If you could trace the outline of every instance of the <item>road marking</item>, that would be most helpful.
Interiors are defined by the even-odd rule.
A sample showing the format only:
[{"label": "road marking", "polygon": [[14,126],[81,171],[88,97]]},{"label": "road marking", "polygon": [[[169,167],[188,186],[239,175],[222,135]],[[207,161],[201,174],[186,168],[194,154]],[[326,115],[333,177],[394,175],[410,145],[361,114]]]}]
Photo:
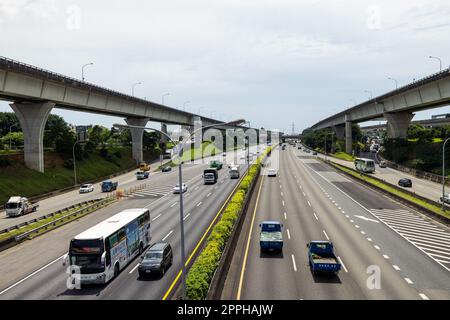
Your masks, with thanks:
[{"label": "road marking", "polygon": [[208,193],[206,197],[212,196],[211,195],[212,193]]},{"label": "road marking", "polygon": [[366,233],[364,231],[360,231],[362,235],[365,235]]},{"label": "road marking", "polygon": [[425,294],[421,293],[419,293],[419,296],[424,300],[429,300],[429,299]]},{"label": "road marking", "polygon": [[393,267],[396,271],[400,271],[401,270],[397,265],[393,265]]},{"label": "road marking", "polygon": [[287,214],[288,213],[284,212],[284,217],[286,221],[287,219]]},{"label": "road marking", "polygon": [[378,250],[382,250],[381,249],[378,245],[374,245],[374,248]]},{"label": "road marking", "polygon": [[194,189],[195,191],[199,189],[199,186],[198,186]]},{"label": "road marking", "polygon": [[161,240],[164,241],[173,233],[173,230],[172,230]]},{"label": "road marking", "polygon": [[405,278],[405,280],[408,284],[412,285],[413,283],[414,282],[410,279],[409,278]]},{"label": "road marking", "polygon": [[314,215],[314,216],[317,221],[319,220],[317,215],[316,214],[315,212]]},{"label": "road marking", "polygon": [[380,222],[374,219],[372,219],[359,215],[355,215],[353,216],[363,220],[373,222],[378,223]]},{"label": "road marking", "polygon": [[383,258],[387,260],[389,259],[389,256],[387,255],[383,255]]},{"label": "road marking", "polygon": [[35,271],[21,280],[17,282],[0,292],[0,296],[1,295],[15,287],[25,281],[32,277],[43,270],[52,265],[56,262],[64,257],[67,253],[64,254],[46,265]]},{"label": "road marking", "polygon": [[309,199],[307,202],[310,207],[311,207],[311,202],[310,204]]},{"label": "road marking", "polygon": [[289,229],[287,229],[288,240],[289,239],[290,241],[291,238]]},{"label": "road marking", "polygon": [[286,201],[282,200],[282,205],[285,206],[285,202]]},{"label": "road marking", "polygon": [[128,273],[131,274],[139,267],[140,263],[139,263]]},{"label": "road marking", "polygon": [[282,191],[281,193],[281,197],[285,196],[284,195]]},{"label": "road marking", "polygon": [[347,218],[350,218],[349,215],[344,216]]},{"label": "road marking", "polygon": [[343,261],[339,255],[338,258],[338,259],[342,266],[345,272],[348,273],[348,270],[343,262]]},{"label": "road marking", "polygon": [[324,229],[323,232],[325,236],[327,239],[327,240],[331,240],[330,239]]},{"label": "road marking", "polygon": [[347,212],[343,211],[341,212],[344,214]]},{"label": "road marking", "polygon": [[295,272],[297,272],[297,269],[294,255],[293,254],[291,255],[294,269]]},{"label": "road marking", "polygon": [[199,207],[202,203],[203,202],[199,202],[196,206],[197,207]]},{"label": "road marking", "polygon": [[159,218],[162,214],[157,215],[154,219],[153,217],[152,221],[154,221]]},{"label": "road marking", "polygon": [[355,225],[355,228],[359,229],[361,227],[359,225]]},{"label": "road marking", "polygon": [[190,213],[189,213],[182,219],[185,220],[190,216]]},{"label": "road marking", "polygon": [[372,242],[372,239],[371,238],[367,238],[368,241],[371,242]]},{"label": "road marking", "polygon": [[259,204],[259,200],[265,176],[263,174],[261,183],[258,192],[255,206],[253,214],[251,223],[250,225],[249,236],[247,240],[246,248],[245,250],[243,263],[241,271],[237,295],[237,300],[241,299],[242,288],[244,276],[244,274],[246,266],[248,254],[249,249],[251,240],[251,236],[255,219],[257,210]]},{"label": "road marking", "polygon": [[173,203],[170,207],[172,208],[173,207],[178,203]]}]

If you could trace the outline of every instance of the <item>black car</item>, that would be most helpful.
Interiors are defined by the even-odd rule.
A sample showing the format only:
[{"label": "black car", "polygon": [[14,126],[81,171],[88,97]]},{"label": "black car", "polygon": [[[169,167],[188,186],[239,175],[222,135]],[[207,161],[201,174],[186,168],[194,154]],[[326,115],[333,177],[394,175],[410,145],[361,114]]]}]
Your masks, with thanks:
[{"label": "black car", "polygon": [[158,273],[164,275],[166,270],[172,265],[173,261],[173,253],[170,244],[162,242],[156,243],[150,247],[147,251],[141,258],[141,262],[138,268],[139,276],[144,277],[151,274]]},{"label": "black car", "polygon": [[162,168],[162,172],[169,172],[173,169],[172,168],[171,166],[165,166],[163,167]]},{"label": "black car", "polygon": [[399,180],[398,185],[402,187],[412,187],[412,183],[411,179],[405,178],[403,178]]}]

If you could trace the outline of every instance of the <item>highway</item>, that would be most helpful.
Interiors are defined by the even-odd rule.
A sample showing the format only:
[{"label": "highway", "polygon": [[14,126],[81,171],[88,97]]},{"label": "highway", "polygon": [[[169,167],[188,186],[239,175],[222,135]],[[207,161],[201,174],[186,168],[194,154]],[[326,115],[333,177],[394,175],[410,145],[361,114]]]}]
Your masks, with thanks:
[{"label": "highway", "polygon": [[[376,170],[374,176],[387,182],[398,186],[398,181],[402,178],[407,178],[411,179],[413,184],[412,188],[406,188],[406,190],[412,191],[419,195],[434,201],[439,201],[440,197],[442,197],[442,185],[431,181],[419,178],[407,173],[403,172],[390,168],[380,168],[379,165],[376,165]],[[327,155],[327,159],[328,159],[338,164],[354,169],[355,167],[353,162],[348,161],[328,156]],[[368,152],[366,153],[362,153],[361,157],[372,159],[378,164],[378,160],[376,160],[375,153]],[[318,153],[318,157],[325,158],[325,154]]]},{"label": "highway", "polygon": [[[178,172],[174,169],[172,172],[156,175],[148,181],[147,190],[140,191],[125,199],[31,241],[27,241],[0,254],[0,299],[144,299],[162,299],[181,269],[178,195],[171,194],[170,190],[178,181]],[[104,286],[94,286],[77,290],[67,290],[65,269],[62,265],[62,257],[67,251],[70,239],[86,229],[124,209],[146,207],[150,209],[151,217],[152,242],[167,241],[172,245],[174,256],[173,266],[168,269],[164,277],[155,277],[145,280],[139,279],[137,272],[138,258],[129,264],[116,279]],[[185,229],[186,251],[188,255],[193,251],[212,221],[239,181],[229,179],[226,164],[219,174],[219,182],[215,185],[204,185],[201,174],[206,165],[202,164],[185,165],[183,172],[184,179],[188,185],[188,190],[185,194]],[[153,196],[152,188],[160,190],[167,187],[167,193],[158,197]],[[230,152],[226,158],[225,163],[232,161]],[[240,150],[237,154],[238,159],[244,152]],[[242,165],[241,172],[245,171],[246,167]],[[256,153],[256,146],[250,149]]]},{"label": "highway", "polygon": [[[240,299],[244,300],[263,299],[303,299],[307,300],[326,299],[374,299],[378,300],[395,299],[450,299],[450,230],[445,226],[433,221],[414,211],[347,178],[308,154],[289,146],[285,151],[280,151],[280,170],[277,178],[263,176],[255,192],[240,235],[222,295],[222,299]],[[336,254],[344,267],[337,276],[313,276],[308,265],[306,244],[311,240],[329,240],[334,243]],[[259,247],[259,223],[265,220],[278,220],[284,224],[283,234],[284,242],[283,253],[278,255],[262,254]],[[379,287],[371,277],[379,269]]]}]

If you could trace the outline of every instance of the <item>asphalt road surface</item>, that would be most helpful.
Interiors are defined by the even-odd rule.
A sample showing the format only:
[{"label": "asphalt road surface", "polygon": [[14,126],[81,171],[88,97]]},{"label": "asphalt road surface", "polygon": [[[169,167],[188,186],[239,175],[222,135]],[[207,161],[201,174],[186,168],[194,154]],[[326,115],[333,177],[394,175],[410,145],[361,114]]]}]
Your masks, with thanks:
[{"label": "asphalt road surface", "polygon": [[[335,170],[296,148],[290,147],[281,152],[280,169],[276,179],[264,176],[253,197],[253,204],[248,213],[235,251],[222,296],[223,299],[424,299],[450,299],[450,232],[448,228],[362,185],[339,174]],[[344,267],[337,276],[312,276],[308,263],[306,244],[311,240],[329,240],[334,243],[336,254]],[[278,220],[284,224],[283,234],[284,242],[283,254],[261,254],[259,244],[259,223],[265,220]]]}]

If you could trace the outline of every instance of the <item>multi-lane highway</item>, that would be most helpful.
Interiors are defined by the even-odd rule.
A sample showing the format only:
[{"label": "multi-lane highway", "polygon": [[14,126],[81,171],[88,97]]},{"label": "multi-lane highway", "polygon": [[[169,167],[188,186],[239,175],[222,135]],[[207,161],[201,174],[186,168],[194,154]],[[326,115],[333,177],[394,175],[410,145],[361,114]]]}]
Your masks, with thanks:
[{"label": "multi-lane highway", "polygon": [[[147,181],[147,189],[139,191],[127,198],[38,238],[23,243],[0,254],[0,299],[161,299],[168,291],[181,268],[178,195],[171,194],[171,189],[178,181],[177,169],[169,173],[154,175]],[[156,277],[145,280],[139,279],[137,271],[138,259],[129,264],[116,279],[104,286],[72,290],[67,289],[65,269],[62,265],[62,256],[67,252],[70,239],[86,229],[124,209],[148,207],[151,213],[151,226],[152,242],[165,241],[172,245],[174,253],[173,265],[162,278]],[[203,185],[202,174],[205,164],[185,165],[183,177],[188,185],[188,190],[185,194],[184,213],[186,250],[188,254],[192,252],[227,199],[237,185],[238,180],[229,180],[226,164],[219,174],[219,182],[214,185]],[[225,163],[236,162],[230,153],[224,160]],[[240,150],[236,156],[239,160],[244,152]],[[246,167],[242,165],[241,172],[245,171]],[[256,146],[250,150],[256,153]]]},{"label": "multi-lane highway", "polygon": [[[403,178],[407,178],[411,179],[413,184],[412,188],[407,188],[407,190],[414,192],[419,195],[434,201],[439,201],[440,197],[442,197],[442,185],[431,181],[419,178],[407,173],[396,170],[392,168],[380,168],[379,165],[376,165],[376,170],[373,175],[378,178],[384,180],[389,183],[396,185],[398,185],[398,181]],[[354,164],[355,163],[332,157],[325,157],[325,155],[319,153],[317,157],[326,158],[332,161],[344,166],[355,169]],[[372,159],[378,164],[379,162],[376,157],[374,153],[368,152],[360,154],[362,157]]]},{"label": "multi-lane highway", "polygon": [[[450,232],[448,228],[423,216],[419,213],[369,189],[343,176],[311,155],[289,146],[281,155],[279,174],[276,178],[263,176],[255,192],[240,235],[222,295],[223,299],[419,299],[450,299]],[[336,252],[343,267],[338,276],[313,276],[308,265],[306,244],[311,240],[329,240],[334,243]],[[282,254],[261,254],[259,244],[259,223],[265,220],[277,220],[283,223],[284,248]]]}]

